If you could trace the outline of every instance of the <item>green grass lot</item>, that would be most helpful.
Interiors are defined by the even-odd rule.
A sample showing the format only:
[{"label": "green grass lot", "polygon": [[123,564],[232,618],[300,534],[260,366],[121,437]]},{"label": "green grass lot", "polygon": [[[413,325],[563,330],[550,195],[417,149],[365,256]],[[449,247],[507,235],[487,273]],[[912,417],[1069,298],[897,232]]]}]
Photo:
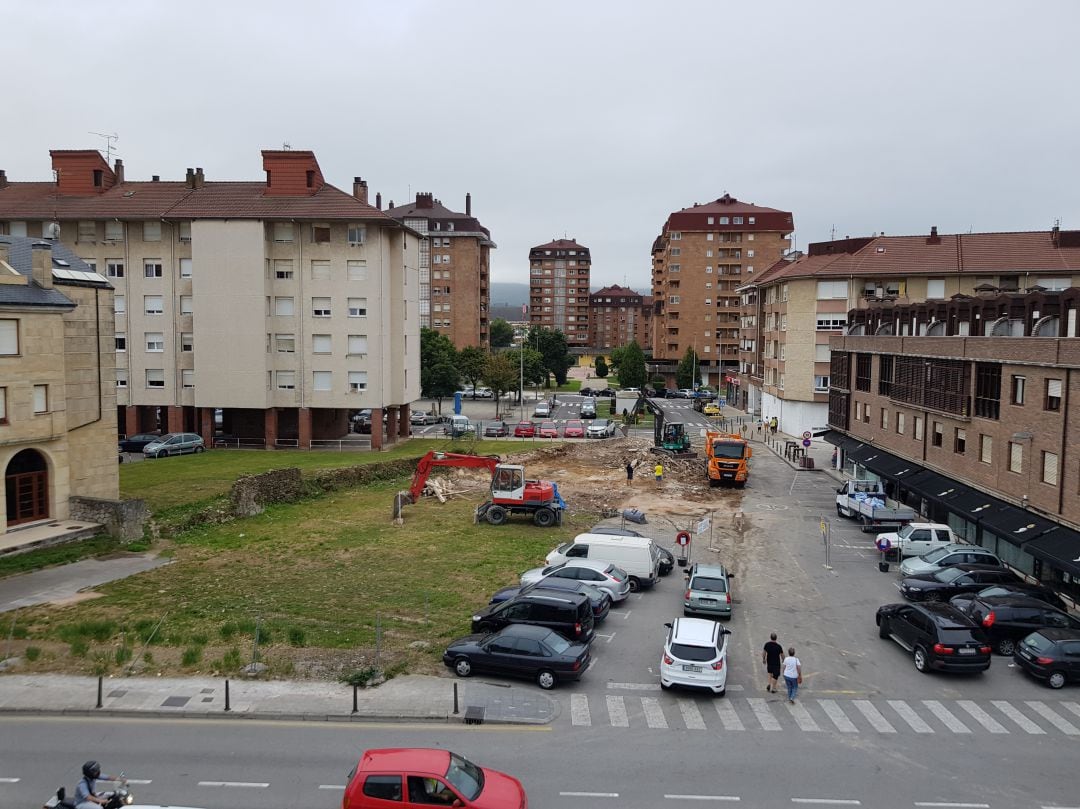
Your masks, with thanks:
[{"label": "green grass lot", "polygon": [[[499,527],[473,524],[473,510],[483,497],[480,491],[441,503],[431,497],[404,509],[404,526],[391,524],[393,496],[409,484],[406,478],[312,497],[297,503],[273,506],[258,516],[181,531],[166,543],[171,565],[98,588],[104,597],[66,606],[22,609],[17,616],[18,636],[45,650],[30,670],[118,671],[129,658],[144,661],[143,643],[160,619],[165,618],[148,648],[148,670],[168,672],[227,672],[250,660],[256,620],[261,620],[264,656],[272,674],[332,676],[370,664],[375,653],[377,620],[381,630],[381,664],[392,671],[438,671],[441,651],[449,639],[468,632],[470,615],[498,588],[517,583],[519,572],[540,563],[553,546],[579,531],[586,514],[556,529],[539,529],[521,517]],[[236,476],[290,465],[310,470],[420,455],[432,448],[500,454],[525,448],[522,443],[483,441],[452,447],[445,441],[413,441],[390,452],[377,454],[283,453],[222,451],[136,464],[121,470],[124,496],[145,496],[156,514],[175,517],[223,496]]]}]

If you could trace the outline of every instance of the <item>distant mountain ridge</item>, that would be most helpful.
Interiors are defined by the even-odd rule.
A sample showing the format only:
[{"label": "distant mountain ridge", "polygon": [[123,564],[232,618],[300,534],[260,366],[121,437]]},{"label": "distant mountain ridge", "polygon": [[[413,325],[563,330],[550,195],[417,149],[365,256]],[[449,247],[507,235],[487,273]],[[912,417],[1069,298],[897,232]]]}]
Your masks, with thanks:
[{"label": "distant mountain ridge", "polygon": [[521,306],[527,304],[529,299],[529,285],[524,283],[504,282],[492,282],[490,286],[490,306],[503,308],[516,306],[519,312]]}]

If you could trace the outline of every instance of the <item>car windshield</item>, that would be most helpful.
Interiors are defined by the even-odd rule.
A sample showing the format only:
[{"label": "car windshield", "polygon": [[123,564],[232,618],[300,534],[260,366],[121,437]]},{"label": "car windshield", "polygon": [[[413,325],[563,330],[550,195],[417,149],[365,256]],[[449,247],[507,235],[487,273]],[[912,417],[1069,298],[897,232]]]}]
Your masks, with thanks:
[{"label": "car windshield", "polygon": [[1017,590],[1011,588],[1000,586],[993,586],[982,589],[978,593],[978,597],[982,598],[994,596],[1011,595],[1017,594]]},{"label": "car windshield", "polygon": [[1053,642],[1038,632],[1034,632],[1022,640],[1022,645],[1038,653],[1041,653],[1050,650],[1053,646]]},{"label": "car windshield", "polygon": [[943,557],[952,552],[952,550],[948,548],[939,548],[924,555],[920,558],[927,562],[936,562],[942,559]]},{"label": "car windshield", "polygon": [[484,778],[482,770],[470,761],[456,754],[450,753],[450,766],[445,775],[446,779],[461,793],[470,801],[476,800],[483,788]]},{"label": "car windshield", "polygon": [[672,657],[682,661],[705,662],[712,661],[716,656],[717,651],[715,647],[711,646],[701,646],[677,643],[672,643],[670,647],[670,654]]},{"label": "car windshield", "polygon": [[612,565],[605,569],[604,573],[615,578],[620,581],[627,579],[627,573],[622,569],[616,566]]},{"label": "car windshield", "polygon": [[541,574],[546,576],[557,571],[561,569],[565,566],[565,562],[558,564],[549,566],[541,570]]},{"label": "car windshield", "polygon": [[744,449],[743,445],[730,442],[720,441],[713,442],[713,453],[715,457],[724,458],[737,459],[743,457]]},{"label": "car windshield", "polygon": [[727,588],[725,579],[702,576],[695,576],[691,582],[690,589],[700,591],[721,593],[726,592]]},{"label": "car windshield", "polygon": [[897,533],[898,538],[906,538],[916,529],[910,524],[903,526]]},{"label": "car windshield", "polygon": [[565,555],[567,552],[574,544],[573,542],[567,542],[558,546],[556,550],[560,554]]},{"label": "car windshield", "polygon": [[959,578],[965,574],[965,571],[957,568],[945,568],[938,571],[934,574],[933,578],[942,583],[949,583]]},{"label": "car windshield", "polygon": [[570,648],[570,644],[567,640],[557,633],[553,631],[541,639],[541,643],[556,654],[564,654]]},{"label": "car windshield", "polygon": [[546,430],[556,430],[556,425],[552,422],[545,422],[541,425],[541,429]]},{"label": "car windshield", "polygon": [[599,588],[590,584],[583,584],[581,587],[581,591],[585,593],[593,600],[603,599],[606,594]]}]

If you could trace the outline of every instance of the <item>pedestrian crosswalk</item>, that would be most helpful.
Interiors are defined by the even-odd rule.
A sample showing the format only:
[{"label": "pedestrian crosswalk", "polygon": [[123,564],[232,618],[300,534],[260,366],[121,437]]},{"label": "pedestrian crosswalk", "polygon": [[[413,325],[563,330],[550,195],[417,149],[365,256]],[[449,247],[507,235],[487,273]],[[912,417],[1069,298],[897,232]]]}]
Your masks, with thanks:
[{"label": "pedestrian crosswalk", "polygon": [[700,698],[693,696],[668,697],[607,694],[600,706],[592,706],[587,694],[574,694],[570,696],[570,724],[575,727],[609,726],[623,728],[645,728],[653,730],[724,731],[781,731],[896,734],[900,733],[969,735],[976,734],[1003,735],[1007,734],[1080,736],[1080,703],[1073,701],[944,700],[848,699],[802,697],[793,704],[781,698],[745,697]]}]

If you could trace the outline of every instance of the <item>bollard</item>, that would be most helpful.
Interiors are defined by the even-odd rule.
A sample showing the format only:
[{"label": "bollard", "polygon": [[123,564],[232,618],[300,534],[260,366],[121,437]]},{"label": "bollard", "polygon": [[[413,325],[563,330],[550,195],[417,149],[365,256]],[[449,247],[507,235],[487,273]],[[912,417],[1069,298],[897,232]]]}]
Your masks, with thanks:
[{"label": "bollard", "polygon": [[353,686],[353,696],[352,713],[354,714],[358,713],[358,687],[355,683]]},{"label": "bollard", "polygon": [[230,698],[229,681],[227,678],[225,681],[225,706],[224,711],[228,713],[231,709],[230,704]]},{"label": "bollard", "polygon": [[100,710],[103,706],[103,677],[99,675],[98,679],[97,690],[97,702],[95,707]]},{"label": "bollard", "polygon": [[458,688],[458,684],[455,682],[453,685],[453,691],[454,701],[453,714],[456,715],[459,713]]}]

